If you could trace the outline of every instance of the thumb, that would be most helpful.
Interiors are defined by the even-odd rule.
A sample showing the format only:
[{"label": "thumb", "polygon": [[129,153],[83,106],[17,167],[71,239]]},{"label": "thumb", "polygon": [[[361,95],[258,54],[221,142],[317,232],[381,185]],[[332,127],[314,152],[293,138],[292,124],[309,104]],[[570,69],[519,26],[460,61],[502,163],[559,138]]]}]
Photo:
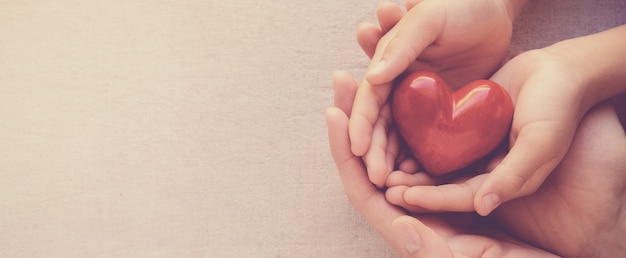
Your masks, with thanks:
[{"label": "thumb", "polygon": [[408,216],[400,216],[392,222],[392,230],[398,246],[397,247],[402,257],[453,257],[453,254],[448,245],[445,239],[444,239],[432,229],[427,226],[423,223],[415,218]]},{"label": "thumb", "polygon": [[433,43],[442,31],[445,24],[445,15],[441,9],[431,8],[432,6],[418,5],[408,12],[398,24],[381,38],[376,48],[375,53],[365,75],[366,80],[375,85],[379,85],[385,83],[390,82],[408,68],[429,45]]},{"label": "thumb", "polygon": [[486,178],[477,191],[474,200],[474,208],[481,215],[485,216],[489,214],[503,202],[531,194],[537,190],[562,159],[569,148],[570,141],[566,141],[569,133],[564,130],[556,130],[551,125],[539,124],[537,126],[525,128],[521,130],[510,151]]}]

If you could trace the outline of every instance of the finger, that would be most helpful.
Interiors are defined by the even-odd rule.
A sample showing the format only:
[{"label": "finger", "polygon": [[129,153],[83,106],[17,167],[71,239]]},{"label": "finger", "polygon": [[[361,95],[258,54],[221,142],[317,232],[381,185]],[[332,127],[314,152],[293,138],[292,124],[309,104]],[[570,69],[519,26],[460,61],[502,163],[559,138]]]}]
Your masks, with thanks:
[{"label": "finger", "polygon": [[403,194],[408,187],[406,186],[395,186],[388,188],[385,192],[385,197],[388,202],[397,206],[401,207],[412,214],[417,214],[432,213],[432,211],[423,208],[418,206],[411,205],[405,202],[404,197],[403,199]]},{"label": "finger", "polygon": [[393,171],[387,179],[386,184],[388,188],[385,193],[385,196],[388,201],[393,204],[404,208],[404,209],[413,213],[428,213],[433,211],[431,211],[418,206],[408,204],[404,198],[404,193],[409,187],[427,185],[434,185],[437,183],[435,179],[425,173],[419,173],[411,174],[400,171]]},{"label": "finger", "polygon": [[404,15],[401,9],[397,4],[389,2],[382,2],[377,9],[377,14],[380,26],[380,27],[370,23],[360,23],[357,27],[357,41],[362,49],[371,60],[376,50],[376,46],[384,34],[388,32],[402,17]]},{"label": "finger", "polygon": [[[388,144],[386,156],[387,168],[387,172],[384,179],[386,179],[391,172],[395,169],[400,153],[401,149],[400,138],[399,132],[398,132],[396,127],[392,124],[388,130],[388,141],[387,139]],[[391,119],[391,110],[389,116]]]},{"label": "finger", "polygon": [[430,8],[428,5],[418,5],[406,14],[402,20],[388,33],[383,36],[379,42],[371,65],[366,74],[366,79],[371,83],[376,85],[391,81],[405,70],[410,64],[414,62],[421,52],[428,46],[433,43],[443,29],[445,15],[439,11],[443,9]]},{"label": "finger", "polygon": [[377,15],[381,31],[384,35],[389,31],[400,21],[404,14],[401,8],[398,4],[391,2],[382,2],[377,9]]},{"label": "finger", "polygon": [[348,132],[348,117],[339,108],[331,107],[326,111],[326,116],[331,152],[337,166],[347,196],[350,202],[381,235],[395,247],[398,248],[398,242],[394,237],[389,226],[396,217],[406,214],[402,210],[394,206],[387,202],[382,192],[378,191],[370,182],[361,159],[355,156],[351,153]]},{"label": "finger", "polygon": [[398,169],[405,172],[410,173],[415,173],[419,172],[421,168],[418,162],[413,158],[408,158],[404,160],[398,165]]},{"label": "finger", "polygon": [[474,199],[474,205],[477,212],[485,217],[503,202],[535,192],[554,168],[558,165],[569,148],[569,144],[564,144],[567,140],[569,133],[567,129],[561,128],[551,121],[545,121],[531,124],[522,128],[510,151],[488,176],[478,190]]},{"label": "finger", "polygon": [[423,0],[406,0],[405,5],[407,10],[411,10],[412,8],[420,2]]},{"label": "finger", "polygon": [[421,214],[430,213],[431,211],[418,206],[411,205],[405,202],[403,198],[403,194],[407,186],[396,186],[386,189],[385,194],[386,200],[392,204],[402,208],[411,214]]},{"label": "finger", "polygon": [[344,71],[334,71],[332,77],[334,93],[334,105],[341,110],[348,116],[351,114],[355,96],[358,86],[357,82],[354,79],[348,72]]},{"label": "finger", "polygon": [[374,56],[377,44],[383,35],[383,33],[380,28],[373,24],[369,23],[362,23],[357,26],[357,31],[356,35],[358,44],[365,53],[370,59]]},{"label": "finger", "polygon": [[392,118],[391,117],[391,111],[389,105],[384,105],[383,109],[381,110],[380,115],[373,128],[372,140],[370,148],[363,157],[364,160],[367,165],[368,174],[372,183],[379,187],[383,186],[388,174],[393,170],[393,166],[395,162],[395,157],[398,152],[398,146],[394,140],[389,138],[389,130]]},{"label": "finger", "polygon": [[442,211],[465,212],[474,211],[474,206],[473,201],[475,193],[478,189],[485,178],[487,174],[482,174],[471,178],[462,183],[454,184],[447,184],[435,186],[431,185],[409,187],[404,193],[403,197],[406,203],[410,205],[422,207],[422,208],[433,211]]},{"label": "finger", "polygon": [[378,118],[381,109],[386,102],[391,90],[391,84],[389,83],[374,86],[365,80],[363,80],[357,91],[354,101],[353,111],[349,122],[349,134],[352,145],[351,146],[353,153],[358,156],[364,155],[370,147],[373,127]]},{"label": "finger", "polygon": [[408,173],[401,171],[394,171],[389,175],[385,184],[387,187],[402,186],[412,187],[415,186],[426,186],[431,185],[429,186],[435,185],[438,183],[436,179],[424,172],[411,174],[412,173]]},{"label": "finger", "polygon": [[403,243],[403,248],[399,250],[402,257],[454,257],[454,256],[446,240],[431,228],[415,218],[407,216],[402,216],[393,221],[392,228],[397,238]]},{"label": "finger", "polygon": [[370,182],[365,171],[365,167],[359,158],[354,156],[351,152],[349,146],[349,140],[347,136],[347,124],[348,118],[340,109],[334,107],[327,109],[326,116],[329,141],[332,155],[334,159],[344,186],[348,198],[357,211],[366,211],[371,200],[368,198],[373,198],[378,191]]},{"label": "finger", "polygon": [[[344,135],[347,128],[346,124],[348,119],[345,113],[340,109],[336,107],[327,108],[326,115],[327,127],[331,153],[339,171],[341,177],[347,190],[350,189],[358,189],[358,187],[350,187],[360,185],[359,181],[345,180],[343,179],[354,178],[363,181],[362,178],[366,176],[363,165],[359,158],[354,156],[349,149],[349,139]],[[349,196],[355,196],[359,194],[348,193]],[[363,171],[362,175],[358,174],[361,169]],[[368,178],[365,185],[370,184]]]},{"label": "finger", "polygon": [[[419,219],[408,216],[402,216],[393,221],[392,226],[397,238],[404,239],[405,251],[400,253],[402,257],[453,257],[457,258],[478,257],[559,257],[555,255],[511,237],[497,229],[497,225],[490,221],[476,221],[471,214],[439,214],[420,216]],[[472,224],[469,228],[462,225],[456,226],[458,220],[465,221]]]}]

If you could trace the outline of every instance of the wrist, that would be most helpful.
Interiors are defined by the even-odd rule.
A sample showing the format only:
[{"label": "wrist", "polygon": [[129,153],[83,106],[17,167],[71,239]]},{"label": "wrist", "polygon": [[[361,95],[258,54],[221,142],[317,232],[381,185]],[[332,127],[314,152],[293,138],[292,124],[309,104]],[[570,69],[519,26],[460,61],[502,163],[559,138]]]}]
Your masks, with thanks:
[{"label": "wrist", "polygon": [[543,62],[552,64],[551,68],[558,69],[554,71],[567,79],[560,86],[562,89],[563,98],[572,100],[571,107],[578,107],[580,110],[571,110],[580,115],[579,119],[596,103],[595,98],[590,98],[588,94],[589,87],[592,83],[594,77],[590,72],[585,65],[584,58],[581,54],[578,44],[572,39],[556,43],[541,50],[548,56]]},{"label": "wrist", "polygon": [[623,72],[623,67],[626,67],[626,47],[623,43],[623,37],[626,36],[626,25],[591,35],[562,41],[543,49],[561,58],[561,62],[571,75],[576,83],[577,90],[581,93],[581,103],[585,111],[594,105],[602,101],[626,91],[626,73]]}]

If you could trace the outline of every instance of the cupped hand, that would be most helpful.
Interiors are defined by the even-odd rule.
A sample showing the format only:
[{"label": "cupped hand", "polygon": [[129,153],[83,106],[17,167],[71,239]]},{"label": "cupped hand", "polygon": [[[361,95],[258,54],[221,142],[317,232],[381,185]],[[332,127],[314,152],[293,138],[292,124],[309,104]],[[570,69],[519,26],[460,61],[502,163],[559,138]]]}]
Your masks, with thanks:
[{"label": "cupped hand", "polygon": [[479,78],[486,78],[500,66],[509,46],[512,30],[512,22],[517,11],[510,1],[492,0],[480,0],[465,2],[450,0],[423,0],[419,1],[407,1],[406,5],[407,13],[403,16],[399,6],[391,3],[384,3],[379,6],[378,15],[381,33],[376,33],[372,26],[369,30],[359,30],[358,33],[368,33],[379,36],[374,51],[370,48],[371,44],[361,45],[372,59],[372,61],[366,75],[367,80],[374,85],[390,82],[406,70],[427,70],[439,73],[453,87],[457,87]]},{"label": "cupped hand", "polygon": [[[471,214],[456,214],[422,215],[415,217],[408,216],[404,210],[388,202],[383,192],[372,184],[369,179],[362,159],[351,152],[348,131],[348,120],[352,112],[352,102],[357,86],[356,81],[348,74],[344,72],[336,72],[333,80],[335,92],[335,106],[328,109],[326,113],[329,140],[332,154],[338,169],[347,197],[358,212],[404,257],[555,257],[548,252],[523,243],[506,234],[494,223],[488,221],[489,218],[477,218]],[[459,223],[459,218],[466,222]]]},{"label": "cupped hand", "polygon": [[[349,130],[352,150],[355,155],[364,157],[371,180],[378,186],[382,186],[387,176],[398,162],[397,156],[401,156],[397,134],[392,125],[391,113],[387,99],[391,90],[391,81],[403,71],[426,70],[436,72],[453,87],[459,87],[471,81],[488,77],[501,65],[507,51],[510,40],[513,15],[519,7],[509,3],[520,0],[506,1],[481,0],[477,1],[440,1],[424,0],[422,1],[407,1],[407,11],[405,15],[399,5],[388,2],[382,3],[377,10],[379,26],[366,23],[359,25],[357,32],[357,39],[362,49],[372,60],[365,80],[360,85],[354,102],[354,114],[350,119]],[[383,68],[379,68],[381,63],[387,64]]]},{"label": "cupped hand", "polygon": [[626,244],[621,237],[626,233],[626,164],[626,138],[625,133],[612,104],[605,102],[592,109],[580,123],[571,147],[562,161],[534,194],[505,203],[495,214],[501,224],[520,238],[568,257],[618,257],[626,255]]},{"label": "cupped hand", "polygon": [[[511,131],[510,144],[511,148],[504,158],[485,179],[476,192],[474,199],[474,207],[481,214],[488,214],[500,203],[531,194],[538,189],[554,168],[558,165],[569,150],[576,131],[580,129],[580,121],[591,107],[626,90],[626,76],[623,71],[626,49],[621,41],[626,34],[626,26],[619,26],[599,33],[563,41],[542,49],[526,52],[514,58],[498,71],[492,78],[508,89],[515,103],[515,111]],[[624,160],[622,152],[618,159]]]},{"label": "cupped hand", "polygon": [[508,90],[515,104],[515,111],[509,141],[510,150],[489,173],[476,176],[458,183],[442,185],[437,187],[429,186],[411,190],[409,195],[417,195],[421,191],[436,191],[438,196],[446,200],[433,207],[428,203],[417,204],[427,209],[463,211],[475,210],[482,215],[487,215],[503,202],[531,194],[539,188],[546,178],[562,160],[569,148],[581,118],[589,108],[584,105],[584,90],[583,81],[575,71],[569,68],[567,57],[558,55],[546,50],[533,50],[519,55],[504,65],[491,79],[497,82]]},{"label": "cupped hand", "polygon": [[[513,200],[503,204],[489,218],[495,218],[507,231],[524,241],[566,257],[618,257],[626,254],[626,243],[620,240],[626,229],[625,199],[626,183],[626,136],[613,106],[605,102],[595,107],[586,114],[580,124],[567,154],[542,185],[534,194]],[[408,210],[419,212],[428,211],[423,207],[428,207],[432,210],[449,210],[450,205],[471,202],[473,193],[487,174],[454,184],[435,186],[437,182],[423,173],[411,174],[400,172],[393,172],[389,178],[390,188],[387,193],[387,197],[390,202],[403,206]],[[488,169],[498,166],[496,160]],[[465,201],[460,200],[462,195],[467,196]]]},{"label": "cupped hand", "polygon": [[382,146],[381,142],[375,143],[373,131],[390,94],[392,80],[406,70],[428,70],[439,73],[452,87],[458,87],[474,80],[488,77],[500,66],[506,54],[510,41],[513,17],[519,5],[510,2],[526,2],[518,0],[511,1],[491,0],[462,1],[444,0],[423,0],[421,1],[407,1],[408,12],[403,16],[399,6],[389,3],[382,4],[378,12],[380,27],[367,24],[359,26],[357,37],[361,46],[372,59],[366,75],[358,90],[349,124],[349,129],[352,152],[358,156],[362,156],[375,145]]}]

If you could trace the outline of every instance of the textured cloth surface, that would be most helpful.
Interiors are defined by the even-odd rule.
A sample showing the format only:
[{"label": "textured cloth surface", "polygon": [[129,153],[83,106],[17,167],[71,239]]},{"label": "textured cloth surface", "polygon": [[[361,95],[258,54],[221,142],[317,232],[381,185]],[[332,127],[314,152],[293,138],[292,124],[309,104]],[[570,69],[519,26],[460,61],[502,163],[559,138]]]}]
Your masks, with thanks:
[{"label": "textured cloth surface", "polygon": [[[368,61],[357,46],[354,30],[358,22],[375,20],[377,0],[317,1],[286,0],[268,1],[165,0],[150,1],[63,0],[59,1],[0,1],[0,257],[396,257],[395,251],[353,210],[346,198],[329,151],[324,120],[324,109],[332,103],[331,71],[345,69],[361,78]],[[532,1],[516,23],[512,50],[527,50],[626,23],[626,4],[623,0]]]}]

